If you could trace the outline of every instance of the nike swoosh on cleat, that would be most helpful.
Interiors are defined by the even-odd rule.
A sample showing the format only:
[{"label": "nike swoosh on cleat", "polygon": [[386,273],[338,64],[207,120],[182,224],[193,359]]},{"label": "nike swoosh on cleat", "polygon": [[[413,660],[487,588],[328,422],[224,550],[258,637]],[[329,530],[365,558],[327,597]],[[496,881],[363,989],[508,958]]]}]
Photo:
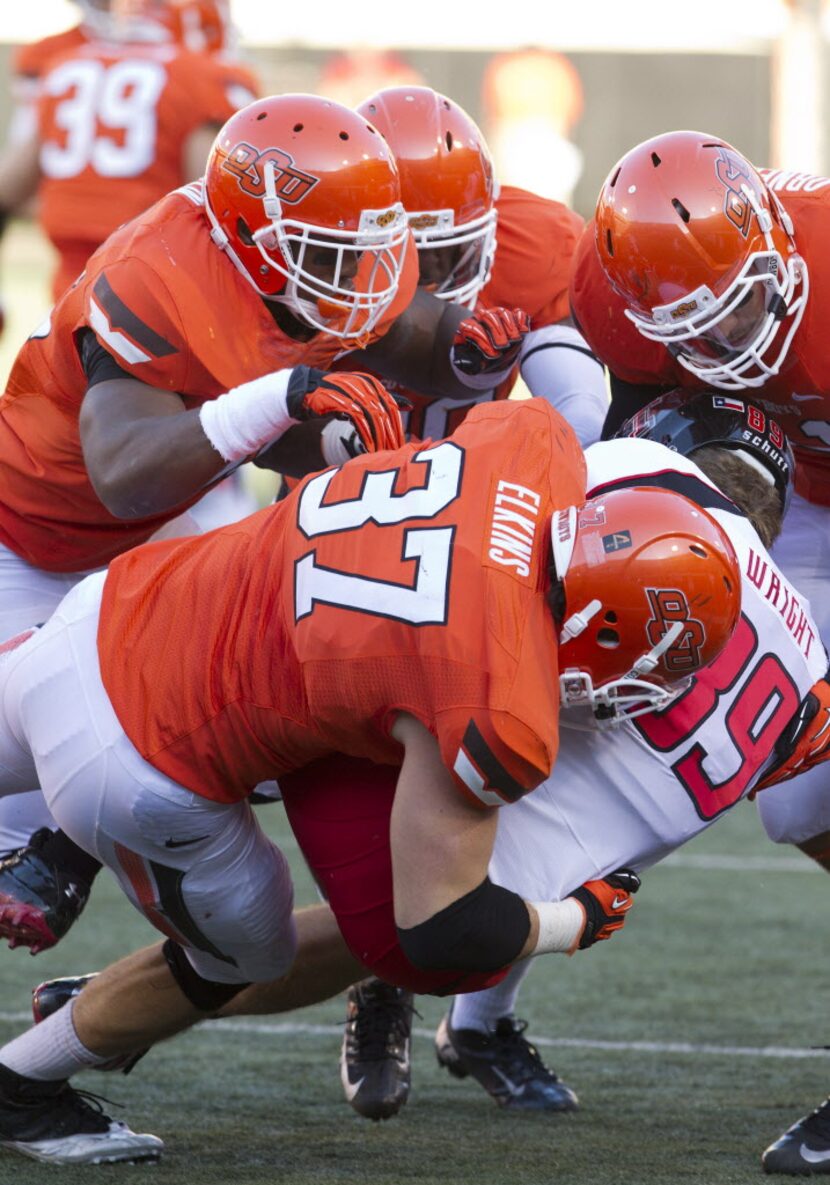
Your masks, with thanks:
[{"label": "nike swoosh on cleat", "polygon": [[189,846],[201,842],[210,837],[207,835],[183,840],[175,840],[171,838],[165,841],[164,847],[171,849]]},{"label": "nike swoosh on cleat", "polygon": [[799,1152],[802,1158],[809,1163],[816,1164],[822,1163],[830,1160],[830,1149],[823,1151],[818,1151],[810,1149],[806,1144],[802,1143],[800,1147]]},{"label": "nike swoosh on cleat", "polygon": [[366,1078],[362,1077],[354,1084],[343,1075],[343,1084],[344,1092],[348,1101],[351,1102],[355,1097]]},{"label": "nike swoosh on cleat", "polygon": [[523,1093],[523,1087],[518,1087],[497,1067],[494,1065],[490,1067],[493,1073],[497,1075],[503,1082],[511,1097],[520,1097]]}]

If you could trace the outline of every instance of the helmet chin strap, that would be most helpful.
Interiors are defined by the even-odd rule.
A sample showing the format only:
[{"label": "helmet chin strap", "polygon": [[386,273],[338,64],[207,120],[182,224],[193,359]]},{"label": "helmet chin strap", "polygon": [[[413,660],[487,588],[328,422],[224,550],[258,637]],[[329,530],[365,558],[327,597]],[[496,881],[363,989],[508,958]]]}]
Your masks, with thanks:
[{"label": "helmet chin strap", "polygon": [[560,634],[560,645],[580,635],[587,627],[590,621],[602,608],[602,604],[598,599],[593,599],[581,610],[575,612],[564,622]]},{"label": "helmet chin strap", "polygon": [[[652,649],[638,659],[626,675],[595,688],[589,673],[576,669],[567,669],[560,675],[560,693],[564,707],[590,707],[595,720],[590,727],[614,727],[629,719],[666,706],[682,688],[669,689],[642,678],[653,671],[662,657],[677,640],[683,629],[683,622],[674,622]],[[576,721],[567,719],[567,714],[559,718],[562,724],[579,730],[588,727]],[[579,617],[578,634],[589,622],[580,614],[575,614],[566,622],[567,627]],[[587,609],[592,609],[599,602],[591,602]]]},{"label": "helmet chin strap", "polygon": [[665,633],[659,643],[637,661],[629,672],[630,677],[636,679],[653,671],[661,658],[671,647],[682,632],[684,622],[675,622]]}]

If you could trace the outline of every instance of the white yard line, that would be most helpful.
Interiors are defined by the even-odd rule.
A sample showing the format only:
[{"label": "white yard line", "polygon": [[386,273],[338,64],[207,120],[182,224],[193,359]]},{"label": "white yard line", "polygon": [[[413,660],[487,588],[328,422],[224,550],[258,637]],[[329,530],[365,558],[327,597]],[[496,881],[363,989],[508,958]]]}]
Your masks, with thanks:
[{"label": "white yard line", "polygon": [[[679,1054],[693,1056],[735,1056],[763,1059],[809,1059],[826,1058],[830,1051],[823,1049],[774,1046],[750,1047],[705,1043],[630,1041],[610,1041],[575,1038],[553,1038],[540,1036],[532,1034],[534,1044],[548,1048],[584,1049],[623,1053],[628,1052],[655,1054]],[[320,1025],[289,1022],[272,1022],[240,1019],[203,1022],[194,1033],[211,1036],[232,1033],[281,1037],[341,1038],[343,1025]],[[32,1020],[30,1012],[0,1012],[0,1023],[15,1023]],[[435,1032],[431,1029],[415,1028],[412,1033],[417,1037],[432,1040]]]}]

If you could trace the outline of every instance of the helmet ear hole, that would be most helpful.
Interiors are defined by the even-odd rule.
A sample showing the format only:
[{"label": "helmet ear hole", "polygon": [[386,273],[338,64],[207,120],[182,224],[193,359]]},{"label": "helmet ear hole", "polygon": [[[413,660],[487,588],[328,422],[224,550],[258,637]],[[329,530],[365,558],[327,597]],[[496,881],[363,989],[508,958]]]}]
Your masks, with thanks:
[{"label": "helmet ear hole", "polygon": [[620,643],[620,636],[617,630],[606,627],[602,627],[597,633],[596,638],[599,645],[606,649],[615,649],[619,647]]},{"label": "helmet ear hole", "polygon": [[240,217],[239,217],[236,224],[238,236],[243,243],[248,246],[254,246],[254,241],[251,232],[246,222]]}]

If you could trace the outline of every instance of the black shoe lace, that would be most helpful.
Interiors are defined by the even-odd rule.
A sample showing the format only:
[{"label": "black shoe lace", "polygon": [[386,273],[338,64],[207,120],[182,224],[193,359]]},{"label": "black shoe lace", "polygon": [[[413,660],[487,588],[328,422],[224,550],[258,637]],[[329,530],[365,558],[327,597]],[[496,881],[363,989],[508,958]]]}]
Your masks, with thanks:
[{"label": "black shoe lace", "polygon": [[800,1126],[803,1132],[819,1136],[830,1143],[830,1097],[815,1110],[802,1120]]},{"label": "black shoe lace", "polygon": [[494,1039],[503,1046],[505,1057],[509,1059],[511,1071],[515,1072],[518,1080],[543,1075],[554,1081],[558,1080],[558,1076],[545,1065],[536,1047],[523,1036],[528,1026],[528,1021],[510,1018],[505,1018],[498,1023]]},{"label": "black shoe lace", "polygon": [[357,991],[355,1015],[347,1020],[353,1045],[359,1052],[359,1059],[363,1061],[384,1060],[390,1056],[390,1050],[402,1049],[410,1035],[413,1015],[419,1016],[410,996],[387,988],[382,991],[370,989]]},{"label": "black shoe lace", "polygon": [[55,1099],[54,1106],[59,1109],[56,1116],[60,1115],[59,1123],[63,1126],[70,1117],[73,1118],[72,1129],[90,1132],[105,1132],[112,1120],[103,1107],[105,1103],[108,1109],[114,1107],[123,1108],[123,1104],[118,1104],[105,1097],[86,1090],[74,1088],[67,1083],[64,1088]]}]

